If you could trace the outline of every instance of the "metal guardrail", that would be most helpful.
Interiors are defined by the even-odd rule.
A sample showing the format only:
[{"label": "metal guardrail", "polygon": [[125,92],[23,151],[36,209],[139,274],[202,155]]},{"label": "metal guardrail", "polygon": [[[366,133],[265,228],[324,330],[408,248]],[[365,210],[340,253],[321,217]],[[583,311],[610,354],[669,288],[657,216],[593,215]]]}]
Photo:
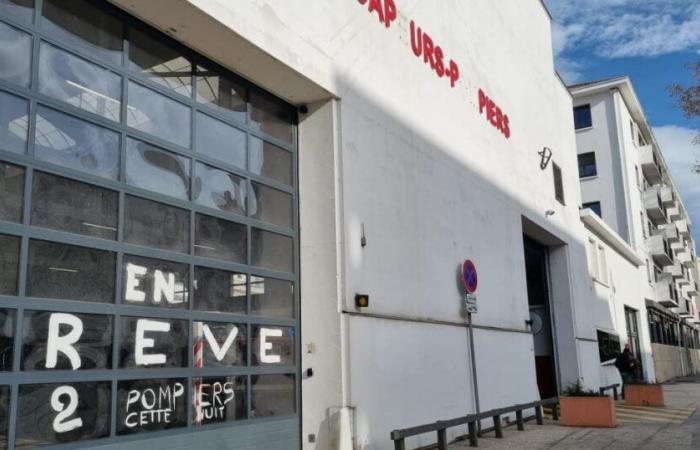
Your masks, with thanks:
[{"label": "metal guardrail", "polygon": [[611,390],[613,391],[613,397],[615,401],[617,401],[619,396],[618,395],[618,389],[621,385],[618,383],[617,383],[605,386],[601,386],[599,389],[599,393],[602,395],[606,395],[606,391]]},{"label": "metal guardrail", "polygon": [[446,429],[466,424],[468,425],[470,447],[478,447],[478,438],[477,423],[482,419],[492,418],[494,425],[492,430],[497,438],[503,438],[501,416],[515,412],[517,428],[520,431],[524,430],[523,410],[534,409],[537,425],[543,425],[543,415],[542,406],[553,405],[552,416],[554,420],[558,420],[558,397],[496,409],[443,421],[438,421],[434,423],[392,431],[390,435],[394,443],[395,450],[405,450],[405,438],[427,433],[436,432],[438,440],[438,450],[448,450],[447,434]]}]

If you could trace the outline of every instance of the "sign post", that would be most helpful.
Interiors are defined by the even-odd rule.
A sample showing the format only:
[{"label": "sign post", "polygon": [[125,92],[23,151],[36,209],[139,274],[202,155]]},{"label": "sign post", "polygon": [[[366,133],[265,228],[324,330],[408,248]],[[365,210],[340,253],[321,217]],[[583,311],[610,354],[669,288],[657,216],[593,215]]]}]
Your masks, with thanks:
[{"label": "sign post", "polygon": [[[476,413],[480,414],[477,374],[475,356],[474,336],[473,332],[472,315],[478,312],[477,303],[477,298],[475,294],[478,286],[478,276],[475,264],[467,258],[462,265],[462,281],[466,292],[465,297],[465,308],[467,312],[467,323],[469,336],[470,354],[472,373],[472,380],[474,404]],[[480,421],[478,421],[477,432],[480,432]]]}]

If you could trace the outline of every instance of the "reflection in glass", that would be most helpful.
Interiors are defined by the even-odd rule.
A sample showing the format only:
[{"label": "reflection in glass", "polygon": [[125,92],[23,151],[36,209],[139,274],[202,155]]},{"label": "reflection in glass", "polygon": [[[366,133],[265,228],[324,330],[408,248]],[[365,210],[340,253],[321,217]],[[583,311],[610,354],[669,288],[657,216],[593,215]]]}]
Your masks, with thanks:
[{"label": "reflection in glass", "polygon": [[[188,363],[187,353],[188,349],[188,328],[186,320],[179,320],[131,317],[121,317],[121,339],[120,368],[146,367],[150,368],[163,367],[186,367]],[[144,346],[143,339],[151,339],[153,344]]]},{"label": "reflection in glass", "polygon": [[114,290],[116,262],[115,253],[106,251],[44,241],[30,240],[29,245],[29,254],[27,288],[27,295],[31,297],[48,298],[109,303],[114,302]]},{"label": "reflection in glass", "polygon": [[245,168],[246,155],[246,134],[241,130],[214,119],[207,115],[197,112],[196,121],[197,128],[195,150],[199,153],[215,158],[227,164],[233,165],[238,167]]},{"label": "reflection in glass", "polygon": [[82,120],[47,108],[39,106],[36,121],[35,144],[35,156],[40,159],[107,178],[116,179],[119,172],[119,137],[117,133]]},{"label": "reflection in glass", "polygon": [[188,292],[189,267],[185,264],[128,255],[124,255],[123,262],[123,282],[122,297],[125,304],[156,306],[175,308],[187,308]]},{"label": "reflection in glass", "polygon": [[226,422],[247,419],[246,390],[246,377],[241,376],[217,377],[194,378],[192,383],[193,399],[192,423],[201,425],[205,424]]},{"label": "reflection in glass", "polygon": [[294,284],[290,281],[259,277],[253,275],[251,278],[250,288],[251,296],[251,315],[275,317],[285,317],[290,318],[294,317]]},{"label": "reflection in glass", "polygon": [[288,272],[293,272],[293,241],[291,237],[254,228],[251,231],[251,241],[252,263],[253,265],[273,270]]},{"label": "reflection in glass", "polygon": [[[49,369],[66,370],[111,369],[112,365],[112,317],[92,314],[83,314],[40,311],[25,311],[23,323],[21,370],[45,370]],[[47,352],[48,340],[52,336],[66,336],[74,330],[81,331],[79,340],[70,344],[77,354],[78,359],[65,352],[59,351],[52,353],[56,358],[48,358]]]},{"label": "reflection in glass", "polygon": [[230,75],[222,73],[216,70],[207,68],[202,66],[197,66],[196,93],[196,97],[198,102],[212,106],[222,113],[227,114],[232,118],[239,121],[244,122],[246,118],[246,89],[240,84]]},{"label": "reflection in glass", "polygon": [[[117,403],[117,434],[122,435],[138,433],[146,431],[154,431],[186,426],[187,422],[187,379],[162,379],[126,380],[118,382]],[[155,404],[151,402],[155,399]],[[140,417],[144,417],[143,422]]]},{"label": "reflection in glass", "polygon": [[18,285],[19,264],[20,238],[18,237],[0,234],[0,247],[2,250],[0,253],[0,295],[17,295]]},{"label": "reflection in glass", "polygon": [[182,209],[127,195],[125,205],[124,240],[129,243],[164,249],[184,253],[189,253],[190,213]]},{"label": "reflection in glass", "polygon": [[255,174],[264,176],[278,181],[285,184],[291,185],[293,180],[293,162],[292,153],[274,145],[257,138],[251,137],[250,144],[250,170]]},{"label": "reflection in glass", "polygon": [[101,9],[91,1],[83,0],[44,0],[42,11],[43,15],[42,26],[47,32],[60,42],[78,47],[112,63],[121,64],[122,43],[123,37],[122,24],[117,18]]},{"label": "reflection in glass", "polygon": [[195,368],[224,367],[246,365],[247,361],[246,342],[246,324],[234,324],[194,321],[192,330],[193,354],[193,363]]},{"label": "reflection in glass", "polygon": [[127,124],[132,127],[183,147],[190,147],[190,109],[184,105],[152,90],[133,82],[129,82],[128,93]]},{"label": "reflection in glass", "polygon": [[21,222],[23,214],[23,196],[25,176],[25,169],[21,167],[6,163],[0,161],[0,220],[15,222]]},{"label": "reflection in glass", "polygon": [[0,41],[2,44],[0,47],[0,79],[2,79],[25,87],[29,85],[31,52],[31,36],[19,30],[4,23],[0,22]]},{"label": "reflection in glass", "polygon": [[39,69],[39,90],[43,93],[64,101],[74,106],[115,121],[120,121],[121,89],[121,78],[112,72],[90,63],[83,59],[58,49],[52,45],[42,42],[40,50]]},{"label": "reflection in glass", "polygon": [[257,325],[252,328],[251,359],[253,365],[294,365],[294,327],[285,327]]},{"label": "reflection in glass", "polygon": [[194,200],[201,205],[216,209],[245,215],[246,182],[243,178],[198,162],[196,168],[196,174]]},{"label": "reflection in glass", "polygon": [[147,143],[128,138],[126,148],[126,179],[128,184],[185,200],[189,200],[190,170],[190,159],[161,149]]},{"label": "reflection in glass", "polygon": [[267,95],[252,91],[250,95],[251,111],[251,123],[255,128],[280,140],[288,143],[292,143],[294,135],[293,133],[296,114],[294,108],[281,102],[280,100],[274,99]]},{"label": "reflection in glass", "polygon": [[244,225],[220,219],[214,217],[197,214],[195,220],[195,255],[225,260],[231,262],[246,263],[246,229]]},{"label": "reflection in glass", "polygon": [[[110,433],[111,419],[111,384],[108,380],[98,382],[71,382],[55,384],[33,384],[20,386],[16,438],[16,449],[25,449],[34,448],[42,444],[64,444],[77,441],[107,437]],[[61,433],[55,431],[54,424],[59,421],[66,424],[75,419],[81,419],[81,427],[69,427]],[[75,408],[73,415],[59,417],[60,412],[54,409],[53,404],[63,405],[66,410]]]},{"label": "reflection in glass", "polygon": [[110,190],[69,179],[36,171],[33,178],[31,221],[32,225],[112,240],[117,239],[117,220],[118,194]]},{"label": "reflection in glass", "polygon": [[[0,309],[0,371],[12,371],[14,334],[15,324],[15,311],[10,309],[4,309]],[[4,429],[0,427],[0,436],[4,431]],[[0,414],[2,414],[2,408],[0,405]]]},{"label": "reflection in glass", "polygon": [[130,28],[129,65],[131,69],[142,73],[156,82],[170,88],[179,93],[189,97],[191,93],[191,84],[192,66],[188,59],[179,52],[165,43],[162,37],[155,39],[149,34],[136,28]]},{"label": "reflection in glass", "polygon": [[[31,22],[33,18],[34,8],[34,0],[0,0],[0,16],[11,17],[23,22]],[[0,429],[4,429],[1,426]]]},{"label": "reflection in glass", "polygon": [[278,375],[255,375],[251,376],[251,417],[256,418],[274,416],[281,416],[294,414],[296,410],[295,403],[295,376],[292,374],[282,374]]},{"label": "reflection in glass", "polygon": [[250,209],[251,217],[267,222],[278,225],[291,228],[293,224],[293,200],[290,194],[253,182],[252,185],[253,194],[250,198]]},{"label": "reflection in glass", "polygon": [[198,310],[244,314],[246,313],[246,294],[247,276],[244,274],[210,268],[200,267],[195,267],[195,280],[194,284],[195,292],[195,301],[194,308]]},{"label": "reflection in glass", "polygon": [[0,146],[3,150],[20,153],[25,153],[28,131],[28,102],[22,98],[0,91]]}]

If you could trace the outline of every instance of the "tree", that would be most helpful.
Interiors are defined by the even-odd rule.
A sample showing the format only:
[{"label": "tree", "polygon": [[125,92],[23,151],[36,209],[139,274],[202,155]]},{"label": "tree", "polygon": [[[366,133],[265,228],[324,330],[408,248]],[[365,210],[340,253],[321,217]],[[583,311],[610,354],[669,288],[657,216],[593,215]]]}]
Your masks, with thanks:
[{"label": "tree", "polygon": [[[670,93],[677,100],[679,107],[683,110],[686,117],[690,119],[700,119],[700,60],[694,65],[694,76],[695,80],[693,85],[687,87],[677,83],[670,86]],[[700,173],[700,161],[697,161],[694,168],[695,172]],[[698,135],[695,140],[696,144],[700,145],[700,128],[699,126]]]}]

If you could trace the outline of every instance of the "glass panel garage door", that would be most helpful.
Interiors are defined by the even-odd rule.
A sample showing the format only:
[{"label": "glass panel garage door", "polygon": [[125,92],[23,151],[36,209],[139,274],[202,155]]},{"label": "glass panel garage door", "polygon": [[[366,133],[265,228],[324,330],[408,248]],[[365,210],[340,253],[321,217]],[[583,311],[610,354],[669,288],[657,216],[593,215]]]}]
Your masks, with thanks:
[{"label": "glass panel garage door", "polygon": [[132,445],[175,448],[219,448],[223,441],[268,449],[264,439],[275,439],[281,449],[299,447],[298,238],[296,163],[296,109],[99,0],[0,0],[0,187],[0,448],[20,449],[59,444],[73,448]]}]

